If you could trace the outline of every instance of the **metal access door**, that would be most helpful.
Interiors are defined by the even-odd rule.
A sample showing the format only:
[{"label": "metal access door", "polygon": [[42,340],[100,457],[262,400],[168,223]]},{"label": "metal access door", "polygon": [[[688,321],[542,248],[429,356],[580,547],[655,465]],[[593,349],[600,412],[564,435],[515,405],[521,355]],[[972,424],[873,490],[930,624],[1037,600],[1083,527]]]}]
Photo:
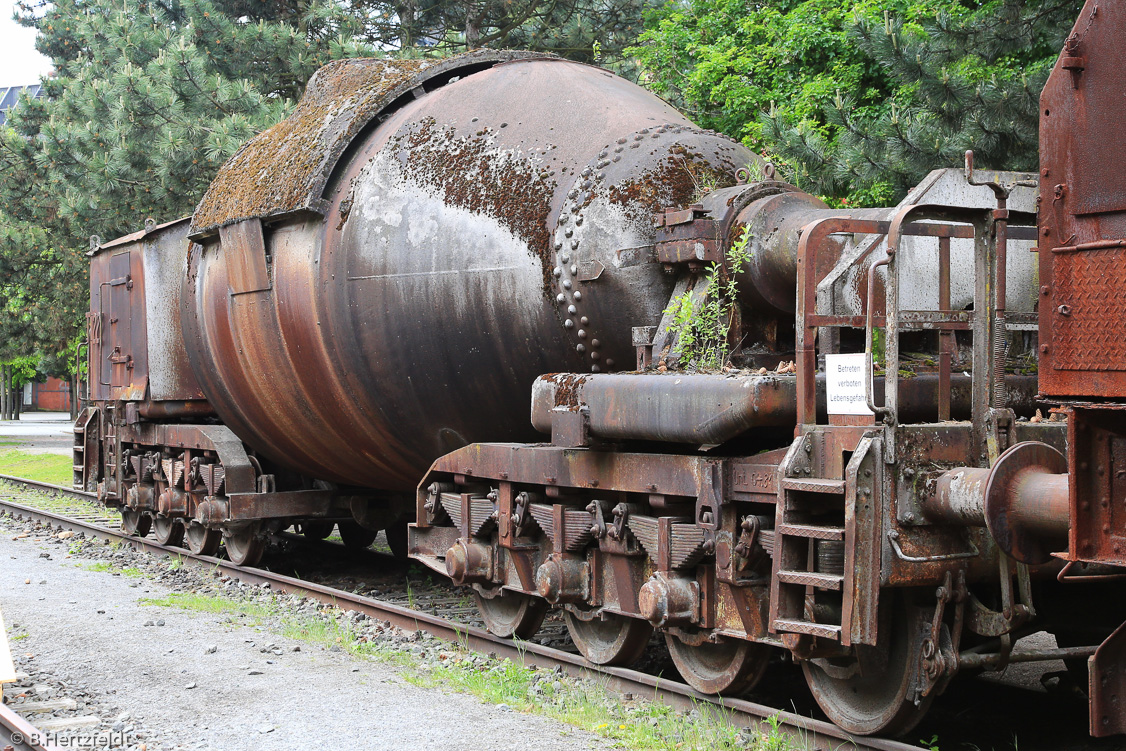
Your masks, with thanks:
[{"label": "metal access door", "polygon": [[102,364],[110,372],[110,384],[112,388],[122,388],[130,385],[132,362],[132,325],[131,304],[132,280],[130,276],[131,252],[126,251],[110,257],[110,279],[108,285],[109,311],[105,310],[107,297],[105,285],[101,296],[104,320],[107,325],[105,338],[106,344],[103,350],[106,354]]}]

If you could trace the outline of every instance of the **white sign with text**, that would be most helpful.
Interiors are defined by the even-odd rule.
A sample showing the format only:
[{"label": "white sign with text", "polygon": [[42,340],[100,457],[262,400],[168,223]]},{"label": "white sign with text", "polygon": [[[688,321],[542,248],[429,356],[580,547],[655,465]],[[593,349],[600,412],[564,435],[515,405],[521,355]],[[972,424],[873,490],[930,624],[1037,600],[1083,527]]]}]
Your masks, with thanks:
[{"label": "white sign with text", "polygon": [[865,380],[868,376],[865,353],[857,354],[829,354],[825,356],[826,364],[826,376],[827,410],[828,414],[845,415],[869,415],[873,414],[867,405],[865,393]]}]

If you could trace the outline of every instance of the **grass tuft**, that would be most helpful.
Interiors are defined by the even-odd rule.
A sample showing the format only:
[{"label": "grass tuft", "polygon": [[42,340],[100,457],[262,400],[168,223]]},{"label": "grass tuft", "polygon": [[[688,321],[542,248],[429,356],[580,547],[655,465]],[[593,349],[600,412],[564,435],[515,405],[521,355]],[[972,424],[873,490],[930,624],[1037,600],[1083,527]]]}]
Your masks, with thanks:
[{"label": "grass tuft", "polygon": [[142,598],[138,601],[144,605],[175,608],[207,613],[227,615],[244,615],[256,620],[263,620],[271,615],[271,609],[259,603],[212,595],[175,592],[163,597],[153,598]]},{"label": "grass tuft", "polygon": [[5,448],[0,451],[0,473],[69,487],[73,480],[72,456],[46,453],[32,453],[13,448]]}]

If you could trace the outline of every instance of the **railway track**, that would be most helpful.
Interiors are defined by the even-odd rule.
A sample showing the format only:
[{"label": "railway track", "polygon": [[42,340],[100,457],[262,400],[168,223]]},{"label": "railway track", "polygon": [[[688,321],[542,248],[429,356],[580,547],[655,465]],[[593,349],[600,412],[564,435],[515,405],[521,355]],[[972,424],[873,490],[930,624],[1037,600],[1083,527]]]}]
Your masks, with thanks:
[{"label": "railway track", "polygon": [[5,751],[49,751],[49,747],[41,744],[38,740],[44,738],[44,734],[21,716],[4,704],[0,704],[0,743]]},{"label": "railway track", "polygon": [[[0,510],[16,517],[101,539],[124,542],[135,549],[159,556],[177,556],[187,565],[218,571],[242,582],[260,585],[267,582],[273,590],[302,596],[370,616],[404,629],[422,630],[437,638],[484,653],[491,653],[548,669],[559,667],[573,676],[598,678],[614,691],[650,697],[679,709],[692,709],[704,704],[720,708],[738,724],[768,730],[777,722],[776,732],[786,733],[797,747],[835,750],[843,748],[878,751],[923,751],[920,747],[892,740],[851,735],[830,723],[752,701],[704,695],[682,683],[626,668],[594,666],[579,655],[533,642],[517,642],[493,635],[486,630],[374,598],[261,569],[243,567],[217,557],[193,554],[184,548],[164,546],[150,539],[131,536],[109,526],[113,520],[94,509],[80,517],[45,510],[0,497]],[[0,481],[66,498],[94,501],[93,494],[46,483],[0,474]],[[6,714],[0,721],[7,723]]]}]

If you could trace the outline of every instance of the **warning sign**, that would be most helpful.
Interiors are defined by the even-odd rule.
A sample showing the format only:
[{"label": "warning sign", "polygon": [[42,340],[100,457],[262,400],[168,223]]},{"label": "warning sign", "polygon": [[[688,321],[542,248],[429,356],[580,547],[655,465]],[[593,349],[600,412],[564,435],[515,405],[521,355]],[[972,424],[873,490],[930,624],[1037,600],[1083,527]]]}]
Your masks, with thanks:
[{"label": "warning sign", "polygon": [[868,373],[865,354],[829,354],[825,356],[826,364],[826,376],[827,410],[828,414],[845,415],[869,415],[873,414],[867,405],[865,393],[865,381],[868,377]]}]

